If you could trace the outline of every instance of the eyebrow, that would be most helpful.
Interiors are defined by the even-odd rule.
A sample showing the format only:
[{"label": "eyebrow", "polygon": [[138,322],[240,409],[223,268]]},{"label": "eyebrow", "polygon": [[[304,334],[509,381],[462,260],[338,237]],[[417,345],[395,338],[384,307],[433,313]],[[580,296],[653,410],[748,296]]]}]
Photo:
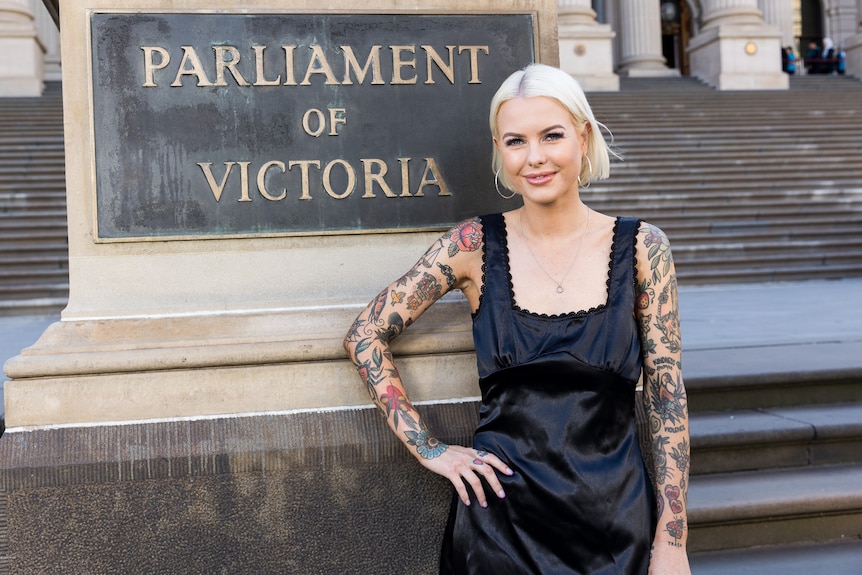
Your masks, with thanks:
[{"label": "eyebrow", "polygon": [[[565,130],[565,126],[558,124],[545,128],[539,133],[543,135],[552,131],[560,129]],[[522,134],[510,132],[507,132],[502,135],[502,138],[515,137],[522,137]]]}]

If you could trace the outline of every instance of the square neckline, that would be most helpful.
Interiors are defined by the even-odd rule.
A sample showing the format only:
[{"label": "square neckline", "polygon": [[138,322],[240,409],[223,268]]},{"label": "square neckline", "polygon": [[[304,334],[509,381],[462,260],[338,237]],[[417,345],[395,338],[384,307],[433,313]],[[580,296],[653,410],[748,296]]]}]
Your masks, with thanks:
[{"label": "square neckline", "polygon": [[[604,302],[588,309],[552,314],[533,312],[525,308],[520,307],[516,302],[510,265],[508,238],[508,225],[505,217],[501,213],[502,235],[501,233],[502,252],[504,259],[504,267],[508,283],[509,305],[512,311],[528,316],[544,319],[568,319],[586,316],[602,312],[607,309],[608,305],[612,298],[611,292],[614,255],[618,238],[620,218],[619,216],[614,218],[611,247],[608,259],[608,267],[606,283],[606,298]],[[483,289],[485,280],[483,276]]]}]

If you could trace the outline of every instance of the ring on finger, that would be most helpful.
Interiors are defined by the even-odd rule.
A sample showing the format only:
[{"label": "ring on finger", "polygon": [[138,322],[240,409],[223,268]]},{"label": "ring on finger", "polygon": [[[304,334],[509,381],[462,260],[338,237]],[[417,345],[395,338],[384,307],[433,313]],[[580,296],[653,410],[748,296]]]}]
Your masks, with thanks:
[{"label": "ring on finger", "polygon": [[477,458],[476,457],[473,461],[473,464],[479,466],[484,465],[484,463],[481,459]]},{"label": "ring on finger", "polygon": [[477,456],[480,458],[481,458],[486,456],[490,454],[486,451],[484,450],[478,450],[477,452]]}]

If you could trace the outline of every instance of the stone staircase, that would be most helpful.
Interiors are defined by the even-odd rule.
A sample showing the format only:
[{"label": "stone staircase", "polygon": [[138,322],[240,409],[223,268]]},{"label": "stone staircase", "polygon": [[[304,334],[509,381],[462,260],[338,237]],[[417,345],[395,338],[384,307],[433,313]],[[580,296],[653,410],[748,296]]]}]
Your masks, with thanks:
[{"label": "stone staircase", "polygon": [[589,205],[608,213],[638,216],[664,229],[671,239],[680,283],[711,284],[862,276],[862,82],[842,77],[793,77],[789,92],[717,92],[693,79],[654,80],[626,79],[620,93],[598,93],[589,95],[598,119],[609,126],[623,161],[613,161],[610,180],[595,183],[584,196]]},{"label": "stone staircase", "polygon": [[762,562],[752,573],[789,575],[776,559],[792,551],[796,559],[794,568],[809,574],[822,564],[822,547],[827,546],[853,560],[831,570],[831,575],[848,575],[862,572],[862,384],[862,369],[855,374],[802,374],[761,381],[752,376],[693,382],[689,390],[692,437],[692,471],[689,495],[690,550],[695,575],[716,575],[720,573],[748,573],[756,557]]},{"label": "stone staircase", "polygon": [[41,98],[0,98],[0,315],[39,313],[55,313],[64,307],[68,298],[68,247],[66,215],[62,100],[59,83],[50,83]]},{"label": "stone staircase", "polygon": [[[635,215],[662,227],[671,237],[681,285],[862,277],[862,83],[849,78],[793,78],[789,93],[718,93],[692,79],[664,80],[624,80],[621,93],[589,95],[598,118],[610,127],[623,160],[613,162],[611,180],[597,183],[583,196],[590,205],[607,213]],[[692,478],[690,484],[690,551],[694,575],[792,575],[827,570],[833,575],[862,574],[862,343],[846,344],[841,353],[859,358],[854,369],[824,370],[813,357],[810,366],[793,373],[745,374],[693,379],[689,386],[692,438]],[[777,364],[787,360],[770,348],[749,351]],[[785,353],[800,355],[826,353],[818,348],[789,347]],[[733,373],[740,350],[727,349],[727,373]],[[728,314],[738,311],[728,302]]]}]

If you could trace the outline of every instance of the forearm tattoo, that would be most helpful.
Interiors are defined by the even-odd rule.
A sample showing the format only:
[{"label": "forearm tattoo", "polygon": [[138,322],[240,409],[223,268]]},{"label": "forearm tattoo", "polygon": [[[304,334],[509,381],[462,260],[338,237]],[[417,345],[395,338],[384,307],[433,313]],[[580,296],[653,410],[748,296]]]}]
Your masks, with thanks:
[{"label": "forearm tattoo", "polygon": [[671,518],[658,527],[669,536],[668,545],[682,547],[688,528],[685,517],[687,502],[687,486],[690,464],[690,448],[688,440],[688,420],[687,397],[681,374],[681,339],[677,295],[677,284],[669,242],[664,234],[656,228],[648,225],[643,236],[649,263],[649,271],[639,282],[636,302],[645,376],[645,405],[650,429],[657,509],[660,518],[669,511]]},{"label": "forearm tattoo", "polygon": [[409,445],[415,447],[419,456],[427,459],[436,458],[449,447],[431,435],[428,429],[405,394],[388,345],[390,341],[402,333],[429,304],[457,285],[458,280],[452,267],[441,254],[451,258],[460,253],[468,253],[481,249],[483,238],[480,220],[474,219],[462,223],[445,234],[428,249],[414,266],[390,287],[380,293],[354,322],[345,338],[345,345],[372,399],[392,425],[406,440]]}]

